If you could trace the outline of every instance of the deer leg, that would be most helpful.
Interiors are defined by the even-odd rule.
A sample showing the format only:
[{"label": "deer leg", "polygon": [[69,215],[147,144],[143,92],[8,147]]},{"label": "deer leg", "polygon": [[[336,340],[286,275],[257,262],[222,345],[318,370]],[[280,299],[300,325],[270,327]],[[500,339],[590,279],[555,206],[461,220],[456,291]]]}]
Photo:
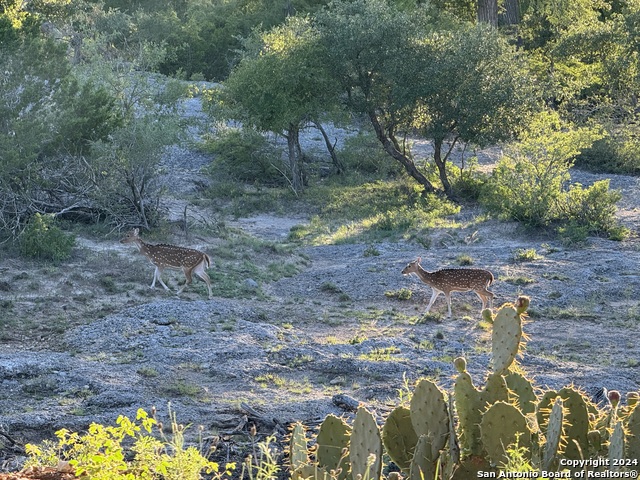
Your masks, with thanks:
[{"label": "deer leg", "polygon": [[155,288],[155,285],[157,279],[166,291],[170,289],[167,286],[163,281],[161,277],[162,269],[156,266],[155,270],[152,284],[151,284],[150,288]]},{"label": "deer leg", "polygon": [[443,292],[432,287],[432,296],[428,305],[424,314],[429,313],[430,309],[439,295]]},{"label": "deer leg", "polygon": [[185,283],[182,287],[177,290],[177,295],[181,294],[182,292],[186,287],[188,285],[192,282],[192,273],[193,269],[189,268],[183,268],[183,272],[184,272],[186,278],[186,282]]},{"label": "deer leg", "polygon": [[483,306],[482,305],[482,310],[484,310],[489,304],[489,308],[492,308],[492,306],[494,295],[493,293],[485,289],[482,291],[476,291],[475,293],[478,295],[482,302]]},{"label": "deer leg", "polygon": [[194,272],[197,276],[203,280],[207,285],[209,297],[210,300],[212,297],[211,281],[210,278],[206,272],[204,267],[204,263],[200,263]]},{"label": "deer leg", "polygon": [[452,316],[451,303],[451,292],[445,292],[445,298],[447,302],[448,306],[448,317],[450,317]]}]

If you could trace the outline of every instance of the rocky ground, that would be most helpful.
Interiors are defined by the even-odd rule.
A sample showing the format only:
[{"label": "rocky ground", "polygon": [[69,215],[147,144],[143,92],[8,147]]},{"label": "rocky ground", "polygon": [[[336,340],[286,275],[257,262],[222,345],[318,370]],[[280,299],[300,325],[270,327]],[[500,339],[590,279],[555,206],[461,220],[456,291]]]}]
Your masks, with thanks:
[{"label": "rocky ground", "polygon": [[[462,228],[433,230],[421,243],[348,244],[307,247],[242,260],[296,265],[297,273],[266,284],[248,276],[239,288],[250,293],[236,297],[207,299],[203,285],[188,288],[180,299],[159,289],[148,290],[153,270],[136,252],[113,238],[81,240],[72,262],[61,267],[44,266],[11,258],[0,259],[0,312],[16,330],[2,332],[0,342],[0,445],[6,470],[19,466],[23,458],[22,444],[47,438],[58,428],[83,429],[91,422],[111,424],[120,413],[134,418],[138,408],[157,408],[159,418],[167,419],[169,407],[196,433],[201,424],[206,439],[226,455],[242,456],[248,446],[247,425],[255,423],[260,438],[273,433],[283,435],[289,423],[298,420],[313,426],[329,413],[350,415],[336,395],[348,395],[383,416],[398,400],[400,389],[422,376],[434,377],[446,388],[451,387],[454,357],[464,355],[476,384],[482,384],[489,360],[488,332],[480,326],[480,300],[472,293],[453,293],[453,317],[446,319],[446,304],[441,297],[434,306],[435,317],[421,316],[432,292],[417,279],[399,274],[406,263],[420,255],[427,269],[457,266],[461,254],[472,258],[474,266],[494,272],[496,305],[514,300],[520,293],[531,296],[530,320],[524,329],[530,338],[521,364],[541,388],[557,388],[571,382],[591,392],[601,387],[623,391],[639,390],[640,278],[640,179],[609,175],[613,186],[624,193],[618,216],[634,233],[630,239],[620,243],[592,237],[584,248],[565,247],[556,241],[524,234],[514,225],[493,220],[476,222],[476,212],[465,209],[457,218]],[[195,188],[199,169],[209,159],[183,145],[170,149],[166,163],[176,190],[166,206],[178,219],[186,202],[179,192]],[[309,221],[303,214],[285,216],[265,215],[222,222],[270,245],[285,243],[291,228]],[[189,245],[206,250],[220,241],[214,235],[191,238]],[[604,176],[574,171],[574,179],[586,185]],[[409,300],[399,300],[390,294],[409,288],[413,294]],[[534,248],[537,256],[522,262],[517,252]],[[193,208],[193,218],[207,218],[207,212]],[[180,277],[176,273],[169,284],[175,286]],[[185,105],[191,115],[198,105]]]}]

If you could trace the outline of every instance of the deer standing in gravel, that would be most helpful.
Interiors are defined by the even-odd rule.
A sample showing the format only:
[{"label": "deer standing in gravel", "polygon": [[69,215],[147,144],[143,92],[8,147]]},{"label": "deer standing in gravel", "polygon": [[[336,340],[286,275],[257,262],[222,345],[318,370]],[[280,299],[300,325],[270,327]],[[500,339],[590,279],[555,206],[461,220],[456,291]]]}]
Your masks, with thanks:
[{"label": "deer standing in gravel", "polygon": [[448,304],[448,316],[451,317],[451,291],[458,291],[465,292],[473,291],[479,296],[483,304],[482,309],[486,309],[487,303],[491,309],[494,296],[494,294],[487,289],[494,281],[494,277],[492,273],[483,269],[451,268],[443,269],[432,272],[427,271],[420,265],[421,261],[421,256],[411,262],[402,270],[402,274],[407,275],[414,273],[426,284],[432,288],[432,296],[428,305],[425,313],[428,313],[438,296],[443,293]]},{"label": "deer standing in gravel", "polygon": [[139,229],[136,228],[126,234],[119,242],[125,244],[134,243],[142,254],[146,256],[155,267],[154,277],[150,288],[154,288],[157,279],[166,291],[170,291],[169,287],[162,281],[161,274],[165,268],[180,270],[184,272],[186,278],[186,282],[182,287],[177,290],[178,296],[192,280],[192,275],[194,273],[206,283],[210,300],[212,297],[211,280],[205,270],[211,266],[211,260],[207,254],[198,250],[167,244],[149,244],[143,241],[139,236]]}]

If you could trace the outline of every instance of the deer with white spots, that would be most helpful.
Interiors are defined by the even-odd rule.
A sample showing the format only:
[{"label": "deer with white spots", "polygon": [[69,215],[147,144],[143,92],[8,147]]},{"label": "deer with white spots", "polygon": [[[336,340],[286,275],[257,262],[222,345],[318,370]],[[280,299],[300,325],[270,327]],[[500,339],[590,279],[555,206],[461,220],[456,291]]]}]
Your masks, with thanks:
[{"label": "deer with white spots", "polygon": [[139,236],[139,229],[136,228],[126,234],[119,242],[125,244],[133,243],[137,246],[141,254],[145,255],[155,267],[154,277],[150,288],[154,288],[157,279],[165,290],[169,291],[169,287],[164,283],[161,277],[162,272],[166,268],[183,271],[186,278],[186,283],[181,287],[177,291],[178,296],[192,280],[192,276],[194,273],[206,283],[210,300],[212,297],[211,280],[205,270],[211,266],[211,260],[207,254],[198,250],[167,244],[150,244],[143,241]]},{"label": "deer with white spots", "polygon": [[443,269],[432,272],[427,271],[420,265],[421,261],[420,256],[416,260],[411,262],[402,270],[402,274],[407,275],[414,273],[426,284],[432,288],[432,296],[428,305],[425,313],[428,313],[438,296],[443,293],[448,304],[448,316],[451,317],[451,292],[456,291],[465,292],[470,291],[474,291],[482,301],[482,309],[486,309],[487,303],[491,309],[494,295],[488,288],[494,282],[494,277],[492,273],[483,269],[457,268],[451,268]]}]

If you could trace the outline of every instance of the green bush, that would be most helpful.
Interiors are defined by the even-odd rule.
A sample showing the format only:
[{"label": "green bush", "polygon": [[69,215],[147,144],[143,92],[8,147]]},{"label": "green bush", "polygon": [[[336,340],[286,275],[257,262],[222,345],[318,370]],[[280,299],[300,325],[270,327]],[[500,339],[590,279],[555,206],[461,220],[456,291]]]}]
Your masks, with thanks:
[{"label": "green bush", "polygon": [[236,180],[272,186],[284,185],[286,181],[281,172],[283,168],[280,151],[274,146],[261,134],[251,129],[230,129],[222,131],[216,138],[208,140],[204,147],[207,151],[214,154],[215,158],[209,170],[210,175],[218,180],[221,172]]},{"label": "green bush", "polygon": [[613,240],[620,241],[628,237],[630,231],[625,227],[620,225],[615,218],[616,204],[621,198],[621,192],[609,189],[610,180],[595,181],[590,187],[586,188],[579,184],[574,184],[563,196],[561,206],[562,213],[565,225],[557,229],[561,237],[566,243],[578,243],[584,241],[589,234],[604,235]]},{"label": "green bush", "polygon": [[595,142],[590,148],[586,149],[577,157],[575,162],[576,166],[596,172],[603,172],[636,175],[640,173],[640,144],[637,140],[638,134],[640,134],[640,127],[634,125],[622,128]]},{"label": "green bush", "polygon": [[603,136],[600,132],[586,127],[576,128],[561,122],[557,114],[545,113],[539,117],[530,131],[509,155],[502,157],[482,193],[481,200],[484,205],[504,217],[516,220],[530,227],[562,226],[571,222],[582,224],[588,221],[590,233],[601,233],[612,224],[615,203],[620,197],[608,191],[608,184],[597,184],[584,191],[580,185],[574,185],[567,191],[566,186],[570,179],[569,169],[573,166],[573,159],[584,149]]},{"label": "green bush", "polygon": [[346,138],[343,146],[337,154],[343,163],[347,173],[358,173],[368,175],[372,174],[379,178],[390,177],[394,177],[398,175],[402,169],[400,165],[387,154],[373,134],[367,133],[359,133],[358,135]]},{"label": "green bush", "polygon": [[55,218],[51,215],[43,215],[36,213],[30,219],[28,224],[23,233],[19,238],[19,247],[22,255],[32,258],[51,260],[55,262],[61,261],[70,257],[72,249],[75,244],[75,237],[64,232],[55,224]]},{"label": "green bush", "polygon": [[[167,437],[160,429],[160,440],[151,435],[153,428],[158,426],[158,422],[140,408],[137,413],[138,423],[121,414],[116,421],[117,426],[106,426],[95,423],[90,424],[87,434],[80,434],[63,429],[56,432],[58,443],[47,441],[40,445],[27,444],[25,449],[29,457],[25,466],[57,466],[68,464],[75,474],[81,477],[96,480],[155,479],[196,480],[201,478],[201,472],[205,471],[216,479],[222,478],[223,474],[230,477],[235,464],[227,464],[224,472],[220,471],[217,463],[206,460],[195,446],[186,447],[184,436],[184,426],[178,425],[174,413],[170,411],[171,419],[171,437]],[[124,446],[132,444],[129,449]]]}]

